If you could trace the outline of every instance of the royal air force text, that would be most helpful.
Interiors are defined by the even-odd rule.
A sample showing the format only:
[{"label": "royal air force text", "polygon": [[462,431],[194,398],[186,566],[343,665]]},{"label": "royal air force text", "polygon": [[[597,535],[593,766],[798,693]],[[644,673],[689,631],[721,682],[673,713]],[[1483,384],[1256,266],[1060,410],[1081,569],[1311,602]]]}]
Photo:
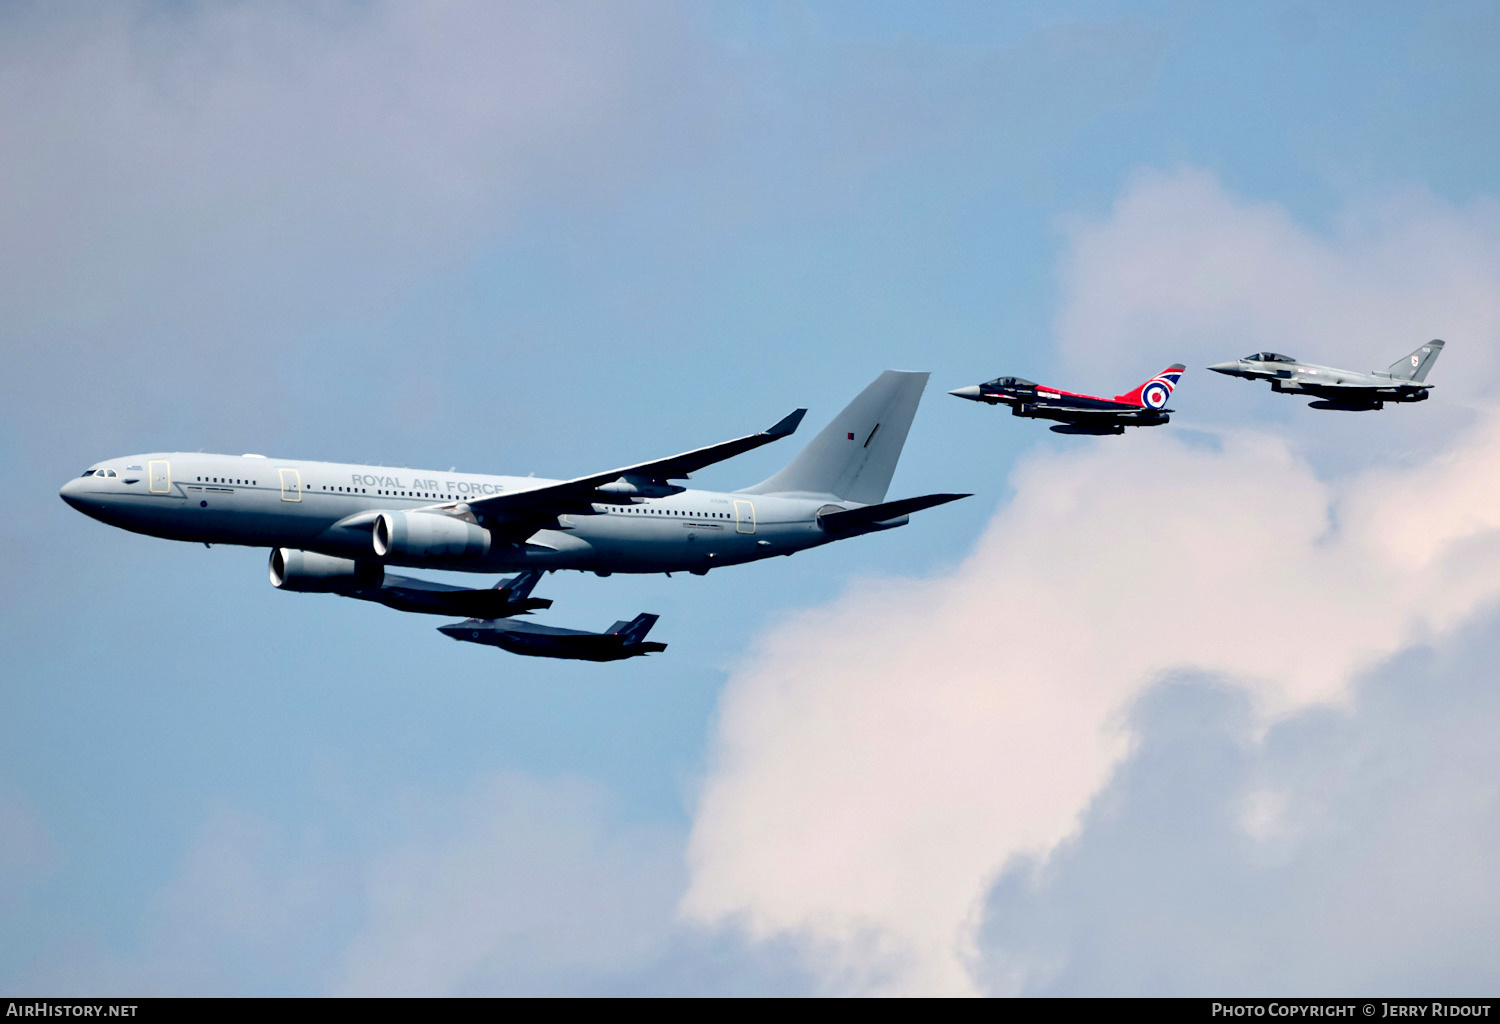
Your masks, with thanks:
[{"label": "royal air force text", "polygon": [[415,479],[404,481],[396,477],[367,474],[352,474],[351,481],[353,486],[395,491],[408,491],[451,494],[466,496],[491,495],[504,492],[505,486],[498,484],[459,480]]}]

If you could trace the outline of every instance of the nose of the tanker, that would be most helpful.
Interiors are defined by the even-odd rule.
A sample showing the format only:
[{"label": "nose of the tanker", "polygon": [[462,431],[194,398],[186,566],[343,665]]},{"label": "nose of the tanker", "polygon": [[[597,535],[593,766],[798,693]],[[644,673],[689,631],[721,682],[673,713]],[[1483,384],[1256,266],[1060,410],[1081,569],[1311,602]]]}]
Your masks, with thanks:
[{"label": "nose of the tanker", "polygon": [[72,478],[60,488],[59,495],[64,502],[76,509],[83,510],[84,506],[83,492],[85,485],[83,478]]}]

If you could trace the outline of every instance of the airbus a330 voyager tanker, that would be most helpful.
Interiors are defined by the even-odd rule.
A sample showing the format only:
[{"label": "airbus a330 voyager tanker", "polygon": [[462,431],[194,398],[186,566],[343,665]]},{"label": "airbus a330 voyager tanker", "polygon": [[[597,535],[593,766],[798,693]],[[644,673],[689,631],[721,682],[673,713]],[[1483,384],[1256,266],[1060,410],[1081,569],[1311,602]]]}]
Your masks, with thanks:
[{"label": "airbus a330 voyager tanker", "polygon": [[65,502],[95,519],[130,531],[181,541],[270,547],[270,579],[281,590],[343,593],[405,610],[467,615],[492,620],[545,604],[506,587],[472,590],[387,574],[387,566],[482,572],[573,569],[598,573],[706,572],[710,569],[782,555],[906,524],[908,514],[969,495],[941,493],[886,502],[885,496],[929,374],[887,371],[874,381],[788,464],[764,482],[733,492],[698,491],[680,484],[690,473],[794,433],[805,411],[799,408],[766,431],[664,458],[565,481],[184,452],[127,456],[98,463],[60,489]]}]

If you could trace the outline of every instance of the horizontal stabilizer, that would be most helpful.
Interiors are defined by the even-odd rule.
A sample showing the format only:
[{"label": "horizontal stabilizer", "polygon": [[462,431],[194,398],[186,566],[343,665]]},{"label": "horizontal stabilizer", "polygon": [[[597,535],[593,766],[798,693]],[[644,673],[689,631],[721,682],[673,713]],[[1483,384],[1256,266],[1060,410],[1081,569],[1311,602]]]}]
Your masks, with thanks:
[{"label": "horizontal stabilizer", "polygon": [[817,521],[824,529],[833,532],[854,529],[899,518],[914,512],[971,496],[967,494],[943,493],[922,496],[820,514]]}]

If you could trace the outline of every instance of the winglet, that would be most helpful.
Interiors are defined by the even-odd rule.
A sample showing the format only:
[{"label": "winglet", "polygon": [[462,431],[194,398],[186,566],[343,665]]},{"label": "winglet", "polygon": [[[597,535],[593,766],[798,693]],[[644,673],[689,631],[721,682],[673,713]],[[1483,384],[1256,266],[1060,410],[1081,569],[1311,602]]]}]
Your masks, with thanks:
[{"label": "winglet", "polygon": [[768,436],[779,437],[789,436],[795,432],[808,409],[800,408],[790,413],[764,432]]}]

